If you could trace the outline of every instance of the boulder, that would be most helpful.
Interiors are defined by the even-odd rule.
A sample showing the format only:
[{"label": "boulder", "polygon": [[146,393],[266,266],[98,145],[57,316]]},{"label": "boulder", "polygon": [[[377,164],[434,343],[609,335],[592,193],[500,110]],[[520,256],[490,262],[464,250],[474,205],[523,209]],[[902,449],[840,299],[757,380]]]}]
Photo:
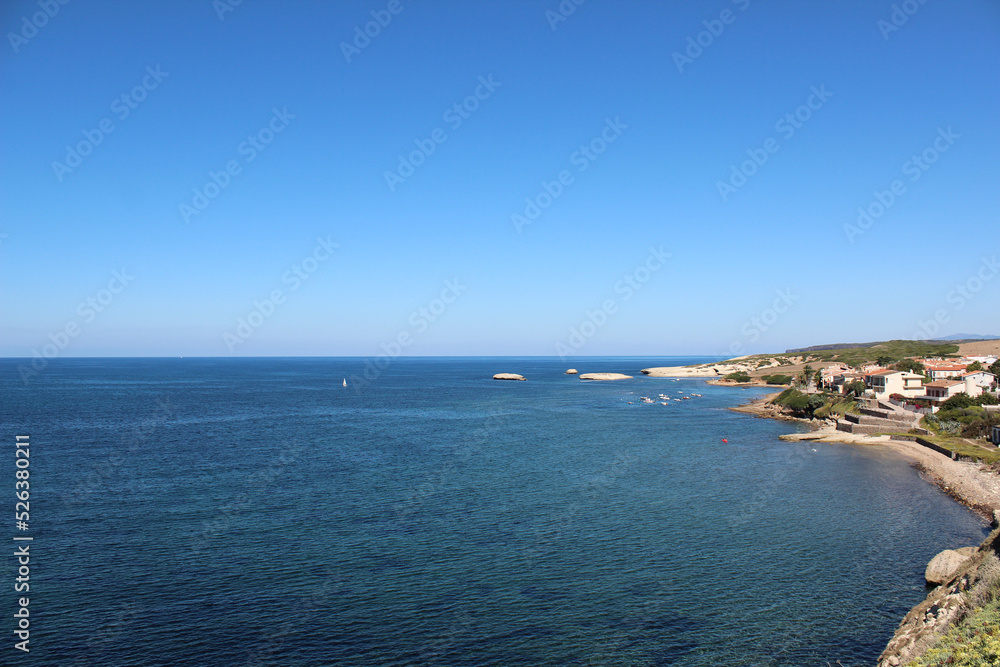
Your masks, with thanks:
[{"label": "boulder", "polygon": [[970,556],[955,550],[944,550],[935,556],[929,563],[925,571],[925,579],[928,584],[936,586],[944,583],[950,580],[958,571],[965,562]]},{"label": "boulder", "polygon": [[506,373],[498,373],[493,376],[493,380],[516,380],[523,381],[527,379],[523,376],[518,374]]},{"label": "boulder", "polygon": [[587,373],[579,376],[581,380],[598,380],[603,381],[627,379],[631,379],[632,376],[616,373]]},{"label": "boulder", "polygon": [[577,369],[572,369],[572,368],[565,371],[565,374],[572,375],[574,375],[578,373]]}]

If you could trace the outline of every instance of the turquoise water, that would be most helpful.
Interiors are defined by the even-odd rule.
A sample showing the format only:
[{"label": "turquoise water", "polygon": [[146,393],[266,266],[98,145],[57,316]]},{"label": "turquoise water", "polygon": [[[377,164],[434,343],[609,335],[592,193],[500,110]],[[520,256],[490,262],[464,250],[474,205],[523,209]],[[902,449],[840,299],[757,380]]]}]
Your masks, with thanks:
[{"label": "turquoise water", "polygon": [[[345,390],[341,378],[364,377],[365,359],[56,360],[27,386],[17,380],[16,361],[3,360],[2,438],[30,433],[32,484],[32,650],[18,665],[781,665],[872,664],[904,614],[925,595],[922,570],[937,550],[980,542],[985,523],[927,483],[901,457],[881,449],[779,441],[796,427],[727,410],[760,392],[648,377],[598,384],[562,374],[568,364],[555,358],[499,359],[398,359]],[[575,359],[579,370],[635,373],[645,366],[690,363],[695,359]],[[665,406],[638,403],[638,396],[703,394]],[[524,373],[528,382],[492,382],[495,372]],[[14,595],[1,602],[13,614]],[[12,456],[4,472],[13,480]]]}]

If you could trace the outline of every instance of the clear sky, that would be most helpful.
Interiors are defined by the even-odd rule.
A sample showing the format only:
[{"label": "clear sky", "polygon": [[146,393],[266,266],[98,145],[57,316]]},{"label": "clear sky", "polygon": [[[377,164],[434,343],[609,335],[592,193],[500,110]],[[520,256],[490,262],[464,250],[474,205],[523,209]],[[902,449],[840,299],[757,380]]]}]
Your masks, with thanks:
[{"label": "clear sky", "polygon": [[993,0],[681,1],[463,0],[97,2],[36,0],[0,4],[0,143],[0,355],[25,357],[57,345],[60,355],[374,355],[385,350],[410,355],[606,355],[725,354],[960,332],[1000,335],[1000,232],[1000,4]]}]

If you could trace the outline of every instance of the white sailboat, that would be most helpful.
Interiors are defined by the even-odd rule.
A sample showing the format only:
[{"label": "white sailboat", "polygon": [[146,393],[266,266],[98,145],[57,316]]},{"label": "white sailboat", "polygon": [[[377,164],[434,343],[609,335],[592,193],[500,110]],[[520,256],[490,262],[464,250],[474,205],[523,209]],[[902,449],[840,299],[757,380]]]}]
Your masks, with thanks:
[{"label": "white sailboat", "polygon": [[344,377],[342,385],[343,387],[347,387],[346,377],[345,379]]}]

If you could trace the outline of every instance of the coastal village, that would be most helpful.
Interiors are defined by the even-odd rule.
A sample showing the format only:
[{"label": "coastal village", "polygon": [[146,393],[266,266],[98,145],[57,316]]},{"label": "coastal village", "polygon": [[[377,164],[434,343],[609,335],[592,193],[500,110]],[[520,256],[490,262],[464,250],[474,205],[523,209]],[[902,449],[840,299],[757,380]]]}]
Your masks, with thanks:
[{"label": "coastal village", "polygon": [[779,436],[784,440],[804,443],[821,442],[884,446],[908,458],[926,479],[992,522],[993,530],[980,545],[956,545],[935,555],[925,569],[928,596],[905,616],[877,663],[878,667],[941,664],[1000,664],[980,661],[985,654],[1000,658],[994,597],[1000,585],[1000,397],[998,392],[1000,340],[969,341],[891,341],[860,346],[843,345],[794,350],[782,354],[743,357],[713,364],[643,369],[649,377],[705,377],[710,384],[773,387],[782,390],[733,409],[766,418],[795,419],[813,430]]},{"label": "coastal village", "polygon": [[953,344],[912,341],[892,341],[856,347],[840,346],[789,351],[779,355],[758,355],[731,359],[723,362],[683,367],[646,368],[642,372],[649,376],[707,378],[711,384],[784,388],[782,392],[754,402],[744,410],[766,416],[804,419],[815,423],[827,436],[834,429],[843,441],[854,442],[844,435],[892,435],[925,436],[921,440],[932,447],[940,445],[957,456],[1000,463],[1000,400],[997,383],[1000,376],[1000,340]]}]

